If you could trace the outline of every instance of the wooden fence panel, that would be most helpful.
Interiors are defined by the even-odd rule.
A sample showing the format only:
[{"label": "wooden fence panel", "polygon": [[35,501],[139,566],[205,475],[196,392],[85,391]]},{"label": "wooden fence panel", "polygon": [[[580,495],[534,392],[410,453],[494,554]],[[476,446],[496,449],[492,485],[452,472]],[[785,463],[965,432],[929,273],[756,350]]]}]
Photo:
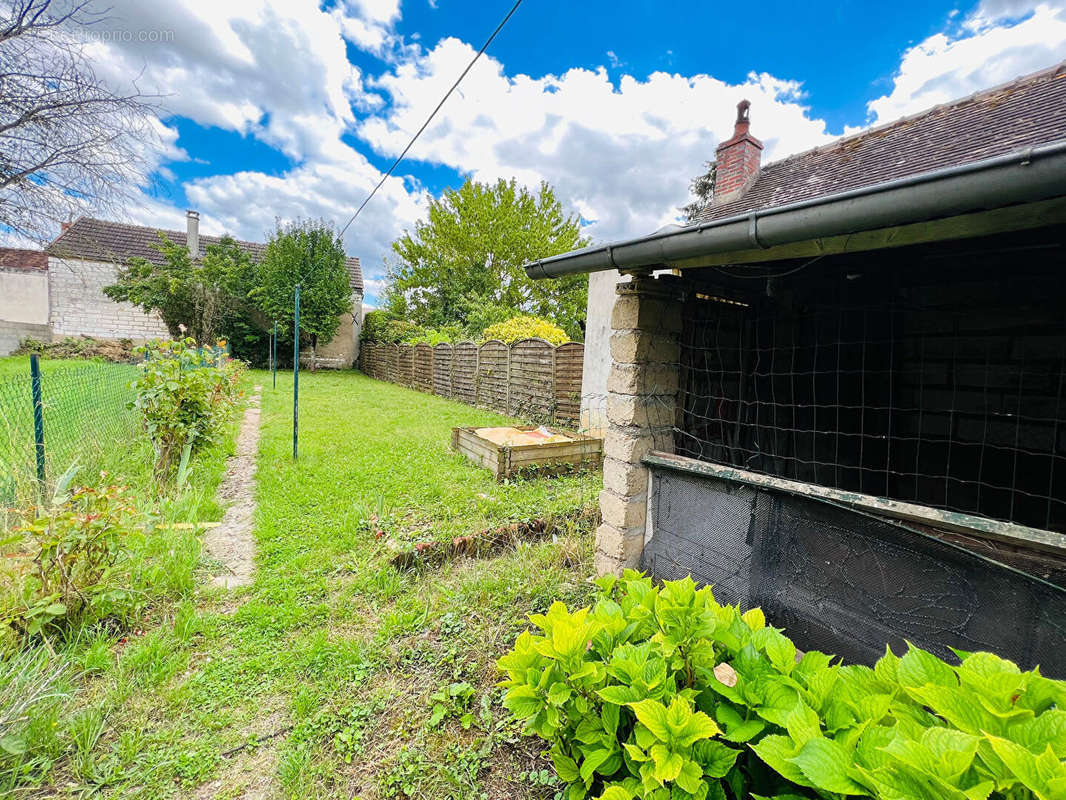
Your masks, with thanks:
[{"label": "wooden fence panel", "polygon": [[415,352],[413,346],[406,344],[402,344],[398,346],[398,359],[397,382],[401,385],[412,388],[414,379],[414,364]]},{"label": "wooden fence panel", "polygon": [[452,386],[453,396],[460,401],[472,405],[477,404],[477,392],[476,392],[478,349],[477,345],[470,341],[464,341],[456,344],[454,348],[452,366]]},{"label": "wooden fence panel", "polygon": [[560,345],[555,350],[554,395],[555,404],[554,417],[556,424],[576,428],[580,423],[580,413],[584,348],[583,344],[572,342]]},{"label": "wooden fence panel", "polygon": [[378,379],[384,381],[388,380],[387,360],[388,344],[382,344],[377,349],[375,357],[375,372]]},{"label": "wooden fence panel", "polygon": [[414,381],[413,388],[422,391],[432,393],[433,389],[433,348],[425,343],[415,344]]},{"label": "wooden fence panel", "polygon": [[510,349],[510,388],[509,415],[525,419],[550,422],[554,403],[553,379],[554,348],[550,343],[542,339],[531,338],[518,341]]},{"label": "wooden fence panel", "polygon": [[424,342],[414,346],[367,342],[361,344],[360,364],[362,371],[371,377],[487,408],[533,422],[549,422],[569,427],[579,427],[584,347],[581,343],[567,343],[555,348],[542,339],[524,339],[509,347],[499,340],[490,340],[479,347],[469,341],[460,342],[454,346],[444,343],[432,347]]},{"label": "wooden fence panel", "polygon": [[446,343],[439,343],[433,347],[433,392],[439,396],[448,397],[452,396],[453,349],[451,345]]},{"label": "wooden fence panel", "polygon": [[385,355],[385,359],[386,380],[394,383],[398,383],[398,371],[399,349],[398,344],[392,343],[386,346]]},{"label": "wooden fence panel", "polygon": [[489,340],[480,346],[478,354],[476,389],[477,405],[507,414],[507,389],[509,349],[504,342],[497,340]]},{"label": "wooden fence panel", "polygon": [[379,379],[379,353],[382,345],[375,343],[368,343],[364,353],[364,359],[363,370],[369,377]]},{"label": "wooden fence panel", "polygon": [[365,374],[369,375],[369,366],[374,343],[369,341],[365,341],[360,343],[359,366],[360,370]]}]

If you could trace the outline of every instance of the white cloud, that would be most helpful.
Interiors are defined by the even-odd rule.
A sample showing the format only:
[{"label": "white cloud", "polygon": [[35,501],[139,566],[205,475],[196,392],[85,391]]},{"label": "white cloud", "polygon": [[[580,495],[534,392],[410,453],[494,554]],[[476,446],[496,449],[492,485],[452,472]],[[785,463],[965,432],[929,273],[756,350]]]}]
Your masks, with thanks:
[{"label": "white cloud", "polygon": [[873,123],[887,122],[1010,80],[1066,59],[1066,10],[1042,3],[1036,4],[1012,0],[986,0],[962,25],[957,34],[939,33],[931,36],[903,53],[892,92],[870,102],[868,107]]},{"label": "white cloud", "polygon": [[[768,75],[750,75],[744,83],[735,86],[706,75],[687,77],[659,72],[641,80],[625,74],[615,87],[604,70],[573,69],[561,75],[508,76],[499,62],[484,56],[412,149],[412,158],[449,166],[480,181],[512,176],[531,187],[545,179],[556,188],[564,204],[596,222],[589,230],[596,238],[608,239],[645,232],[678,219],[677,207],[686,201],[688,182],[713,155],[718,142],[731,135],[735,104],[744,97],[752,101],[753,132],[764,134],[767,157],[819,145],[829,139],[823,121],[809,119],[798,84]],[[431,50],[401,64],[372,84],[392,98],[385,111],[362,122],[357,130],[381,155],[397,155],[428,112],[474,54],[470,44],[447,38]]]},{"label": "white cloud", "polygon": [[[324,156],[343,130],[355,121],[351,102],[362,94],[360,72],[347,60],[341,11],[323,12],[313,0],[286,2],[282,0],[185,0],[173,3],[144,3],[137,0],[117,0],[90,46],[101,72],[118,83],[138,75],[137,85],[147,93],[158,94],[164,112],[192,118],[201,124],[256,136],[296,159]],[[369,2],[380,19],[391,12]]]},{"label": "white cloud", "polygon": [[[274,228],[275,219],[324,217],[342,224],[382,177],[380,171],[341,138],[353,128],[357,114],[380,108],[382,97],[364,88],[360,73],[347,59],[346,39],[369,51],[394,51],[393,27],[400,13],[398,0],[350,0],[325,12],[315,0],[182,0],[169,4],[115,0],[104,23],[86,39],[101,76],[123,86],[133,78],[143,92],[160,95],[161,117],[175,115],[258,139],[286,154],[296,165],[280,177],[215,163],[218,174],[194,180],[184,186],[189,205],[202,212],[202,229],[207,233],[228,232],[243,238],[261,240]],[[387,181],[345,240],[350,253],[365,256],[371,273],[400,225],[412,225],[425,201],[422,192],[406,190],[400,177]],[[183,229],[184,210],[145,189],[128,210],[128,221]],[[148,155],[149,166],[165,178],[173,175],[166,163],[190,159],[179,146],[176,127],[157,121],[158,143]]]},{"label": "white cloud", "polygon": [[[216,173],[187,184],[188,204],[201,210],[203,231],[261,240],[274,226],[275,218],[327,217],[342,225],[382,176],[360,150],[372,148],[385,160],[397,155],[475,52],[471,44],[448,37],[429,49],[395,32],[401,14],[399,0],[344,0],[325,11],[316,0],[181,0],[167,4],[114,0],[107,29],[133,34],[94,41],[101,71],[117,82],[137,76],[142,90],[161,93],[166,112],[261,140],[285,153],[295,165],[279,177],[215,162]],[[752,102],[752,132],[765,142],[764,162],[830,141],[824,121],[811,117],[801,82],[755,73],[735,85],[705,74],[687,76],[665,72],[611,79],[605,69],[574,68],[558,75],[509,74],[501,62],[484,55],[407,157],[441,165],[483,181],[514,177],[526,185],[551,182],[564,204],[592,223],[587,231],[599,241],[643,234],[675,220],[688,195],[688,183],[732,130],[735,104],[744,97]],[[1063,11],[1018,0],[985,0],[973,14],[948,18],[948,29],[903,52],[891,92],[869,103],[870,122],[880,122],[943,102],[1066,58],[1066,22]],[[426,198],[416,181],[388,180],[345,237],[349,252],[362,256],[369,292],[379,290],[387,244],[421,215]],[[132,221],[182,229],[185,209],[148,193],[129,213]],[[164,115],[152,163],[165,175],[166,163],[190,159]],[[379,58],[386,72],[370,79],[347,60],[349,44]],[[614,69],[625,68],[615,51],[606,52]]]}]

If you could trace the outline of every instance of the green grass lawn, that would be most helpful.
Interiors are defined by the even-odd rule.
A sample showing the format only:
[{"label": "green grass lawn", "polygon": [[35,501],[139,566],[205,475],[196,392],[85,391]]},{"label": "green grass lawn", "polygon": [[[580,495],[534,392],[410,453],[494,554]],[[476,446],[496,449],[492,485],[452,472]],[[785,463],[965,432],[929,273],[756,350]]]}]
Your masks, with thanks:
[{"label": "green grass lawn", "polygon": [[[46,476],[49,487],[73,465],[79,470],[75,481],[93,483],[102,470],[112,477],[108,481],[128,485],[139,495],[141,506],[184,520],[215,519],[220,512],[214,497],[228,447],[209,448],[200,459],[201,467],[195,471],[207,479],[194,479],[180,498],[161,497],[152,475],[153,451],[143,432],[137,411],[127,407],[136,394],[130,383],[138,376],[138,366],[83,359],[41,359]],[[35,461],[33,404],[27,355],[0,358],[0,507],[32,505],[37,493]]]},{"label": "green grass lawn", "polygon": [[[526,614],[545,610],[553,599],[580,604],[590,593],[591,531],[574,526],[551,542],[518,545],[491,558],[462,560],[403,574],[391,567],[392,543],[441,540],[512,521],[544,517],[595,504],[599,472],[503,483],[449,451],[450,427],[505,422],[495,414],[350,373],[301,374],[300,459],[292,462],[290,374],[280,375],[276,392],[264,372],[253,377],[264,384],[255,534],[259,550],[254,585],[231,592],[201,590],[158,610],[144,630],[119,639],[102,630],[73,649],[88,674],[76,705],[63,712],[77,723],[56,749],[54,766],[33,778],[54,796],[274,798],[477,798],[552,797],[555,791],[537,742],[520,737],[501,704],[494,663],[526,625]],[[200,586],[217,566],[203,564]]]},{"label": "green grass lawn", "polygon": [[[30,355],[17,355],[0,357],[0,380],[13,376],[20,377],[30,375]],[[87,364],[86,359],[68,358],[50,358],[42,356],[40,360],[41,369],[43,374],[53,370],[60,369],[71,366],[78,366]],[[104,363],[100,361],[91,363]]]}]

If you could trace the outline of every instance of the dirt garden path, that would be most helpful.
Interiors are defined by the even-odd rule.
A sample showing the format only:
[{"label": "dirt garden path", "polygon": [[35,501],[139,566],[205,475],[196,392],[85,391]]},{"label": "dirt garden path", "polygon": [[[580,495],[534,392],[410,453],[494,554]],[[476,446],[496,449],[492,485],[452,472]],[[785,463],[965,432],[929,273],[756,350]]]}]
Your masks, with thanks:
[{"label": "dirt garden path", "polygon": [[262,386],[256,385],[248,407],[244,414],[236,445],[236,455],[229,460],[225,477],[219,489],[219,498],[229,504],[219,525],[207,531],[204,542],[205,549],[211,558],[223,565],[224,572],[211,580],[211,585],[228,589],[251,584],[253,579],[255,548],[255,542],[252,532],[254,511],[256,457],[260,433],[260,405]]}]

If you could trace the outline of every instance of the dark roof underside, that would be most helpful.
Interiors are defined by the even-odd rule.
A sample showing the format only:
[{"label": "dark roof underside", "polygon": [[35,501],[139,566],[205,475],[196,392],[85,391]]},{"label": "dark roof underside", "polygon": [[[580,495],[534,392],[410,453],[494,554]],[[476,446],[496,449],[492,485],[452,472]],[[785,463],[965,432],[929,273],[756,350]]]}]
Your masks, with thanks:
[{"label": "dark roof underside", "polygon": [[[162,255],[154,246],[160,242],[159,235],[164,234],[175,244],[184,245],[186,241],[186,232],[131,225],[82,217],[77,220],[47,248],[48,254],[59,257],[103,261],[124,264],[133,258],[143,258],[153,263],[162,264]],[[346,263],[351,289],[363,292],[363,282],[359,257],[347,257]],[[261,261],[266,251],[266,244],[236,240],[238,245],[256,261]],[[207,245],[220,243],[220,237],[200,234],[199,239],[200,255],[205,254]]]},{"label": "dark roof underside", "polygon": [[750,189],[737,201],[704,209],[693,224],[825,196],[956,165],[964,164],[1066,139],[1066,63],[1003,85],[923,112],[766,165]]}]

